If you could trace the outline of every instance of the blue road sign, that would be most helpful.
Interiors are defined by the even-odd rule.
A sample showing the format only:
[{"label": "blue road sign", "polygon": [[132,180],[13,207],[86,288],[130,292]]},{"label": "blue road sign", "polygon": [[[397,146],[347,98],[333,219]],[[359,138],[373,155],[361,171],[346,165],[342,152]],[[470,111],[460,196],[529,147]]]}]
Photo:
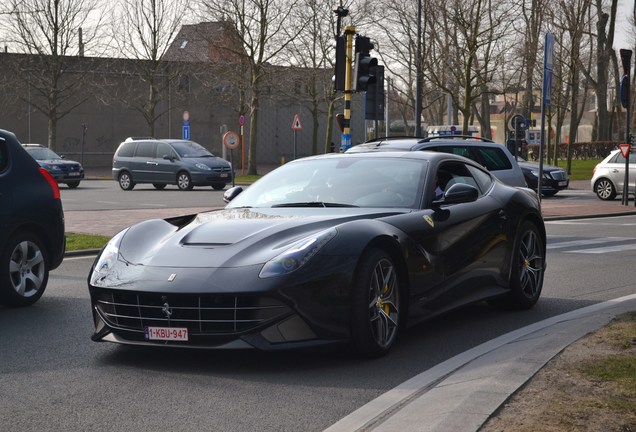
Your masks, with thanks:
[{"label": "blue road sign", "polygon": [[188,121],[187,124],[188,122],[187,126],[185,123],[186,123],[185,121],[182,128],[182,139],[186,140],[190,140],[190,126]]}]

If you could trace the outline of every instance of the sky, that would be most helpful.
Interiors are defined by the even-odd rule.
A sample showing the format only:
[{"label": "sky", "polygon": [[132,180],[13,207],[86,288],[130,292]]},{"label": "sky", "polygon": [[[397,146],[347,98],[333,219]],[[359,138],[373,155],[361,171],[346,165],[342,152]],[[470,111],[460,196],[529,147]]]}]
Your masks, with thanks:
[{"label": "sky", "polygon": [[617,12],[617,21],[615,33],[614,49],[633,49],[634,46],[632,30],[630,30],[629,20],[634,6],[634,0],[619,0]]}]

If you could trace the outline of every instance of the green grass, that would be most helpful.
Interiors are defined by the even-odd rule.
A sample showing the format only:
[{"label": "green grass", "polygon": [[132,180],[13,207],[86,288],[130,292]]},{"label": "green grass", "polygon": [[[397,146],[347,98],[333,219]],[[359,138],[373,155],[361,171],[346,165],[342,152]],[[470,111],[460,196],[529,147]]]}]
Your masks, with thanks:
[{"label": "green grass", "polygon": [[67,243],[66,248],[67,251],[73,251],[89,249],[101,249],[108,241],[110,237],[98,235],[94,235],[73,233],[67,233],[66,236]]},{"label": "green grass", "polygon": [[[602,159],[590,159],[586,160],[572,160],[571,167],[570,180],[590,180],[593,174],[593,170],[596,165],[602,161]],[[559,167],[566,167],[566,160],[559,160]]]},{"label": "green grass", "polygon": [[241,183],[242,184],[246,184],[244,183],[251,184],[263,176],[260,175],[237,175],[235,178],[235,183],[237,184]]}]

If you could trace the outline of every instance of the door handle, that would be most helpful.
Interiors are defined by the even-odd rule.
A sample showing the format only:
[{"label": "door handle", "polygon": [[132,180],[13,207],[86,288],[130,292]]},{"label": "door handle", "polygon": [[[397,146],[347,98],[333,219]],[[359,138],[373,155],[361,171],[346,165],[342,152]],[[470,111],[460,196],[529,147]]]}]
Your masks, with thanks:
[{"label": "door handle", "polygon": [[151,161],[147,161],[146,164],[151,165],[158,165],[158,163],[156,162]]}]

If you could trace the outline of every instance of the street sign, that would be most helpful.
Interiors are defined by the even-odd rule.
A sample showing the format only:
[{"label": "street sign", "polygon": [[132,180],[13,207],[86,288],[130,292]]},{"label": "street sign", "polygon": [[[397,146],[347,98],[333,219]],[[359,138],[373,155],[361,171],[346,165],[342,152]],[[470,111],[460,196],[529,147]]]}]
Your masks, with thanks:
[{"label": "street sign", "polygon": [[184,124],[182,128],[182,139],[185,140],[190,140],[190,124],[186,125],[184,121]]},{"label": "street sign", "polygon": [[628,158],[631,148],[630,144],[622,143],[624,144],[619,144],[619,148],[623,157],[626,158]]},{"label": "street sign", "polygon": [[242,114],[239,118],[239,122],[240,126],[244,126],[245,122],[245,116],[243,115]]},{"label": "street sign", "polygon": [[303,129],[298,114],[296,114],[293,121],[291,129],[295,131],[298,131]]},{"label": "street sign", "polygon": [[185,122],[189,122],[190,118],[190,115],[188,111],[184,111],[182,117],[183,121]]},{"label": "street sign", "polygon": [[223,139],[223,143],[225,147],[231,150],[236,149],[239,145],[240,141],[239,137],[237,133],[232,131],[229,131],[224,134]]}]

